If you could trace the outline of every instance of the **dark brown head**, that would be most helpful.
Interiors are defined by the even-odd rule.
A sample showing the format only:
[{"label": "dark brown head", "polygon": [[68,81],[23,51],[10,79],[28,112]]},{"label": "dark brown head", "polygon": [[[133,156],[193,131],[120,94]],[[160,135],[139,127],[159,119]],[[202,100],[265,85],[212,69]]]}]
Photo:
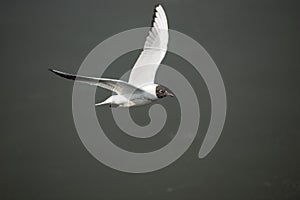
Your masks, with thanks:
[{"label": "dark brown head", "polygon": [[156,87],[156,94],[157,98],[161,98],[169,96],[171,97],[175,97],[174,96],[172,93],[168,92],[166,87],[159,85]]}]

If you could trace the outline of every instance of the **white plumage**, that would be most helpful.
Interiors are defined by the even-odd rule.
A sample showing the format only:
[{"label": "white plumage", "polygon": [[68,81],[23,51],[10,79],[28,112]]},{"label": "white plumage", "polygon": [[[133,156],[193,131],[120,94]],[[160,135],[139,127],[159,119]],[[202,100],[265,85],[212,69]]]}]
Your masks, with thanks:
[{"label": "white plumage", "polygon": [[157,70],[159,66],[166,54],[169,36],[168,31],[168,24],[166,15],[161,5],[159,5],[155,8],[155,12],[152,26],[146,39],[143,50],[131,71],[128,83],[120,80],[105,78],[98,78],[75,75],[51,69],[49,70],[62,77],[100,87],[110,90],[116,93],[104,101],[95,105],[105,105],[103,104],[115,105],[123,107],[128,107],[147,104],[160,98],[174,95],[168,92],[166,87],[154,83]]},{"label": "white plumage", "polygon": [[161,62],[165,56],[167,50],[167,46],[169,37],[168,30],[168,24],[166,15],[161,5],[158,5],[155,10],[155,13],[152,27],[149,32],[149,34],[146,39],[143,50],[136,62],[130,74],[129,83],[138,87],[142,86],[142,85],[154,83],[155,77],[156,72]]}]

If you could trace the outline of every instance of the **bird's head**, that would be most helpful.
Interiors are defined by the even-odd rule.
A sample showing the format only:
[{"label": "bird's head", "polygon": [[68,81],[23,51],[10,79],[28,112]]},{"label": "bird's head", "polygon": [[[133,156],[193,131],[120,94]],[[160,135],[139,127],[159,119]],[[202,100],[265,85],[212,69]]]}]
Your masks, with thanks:
[{"label": "bird's head", "polygon": [[160,98],[158,99],[163,98],[168,96],[173,97],[174,97],[174,94],[170,93],[167,88],[161,85],[157,85],[156,88],[156,94],[157,98]]}]

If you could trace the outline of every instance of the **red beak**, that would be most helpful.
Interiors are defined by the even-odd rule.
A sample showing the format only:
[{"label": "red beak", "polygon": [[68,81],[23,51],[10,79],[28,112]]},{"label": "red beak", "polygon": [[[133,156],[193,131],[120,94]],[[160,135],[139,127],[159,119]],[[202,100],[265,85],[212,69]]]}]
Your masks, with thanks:
[{"label": "red beak", "polygon": [[174,94],[167,92],[166,91],[166,96],[174,97]]}]

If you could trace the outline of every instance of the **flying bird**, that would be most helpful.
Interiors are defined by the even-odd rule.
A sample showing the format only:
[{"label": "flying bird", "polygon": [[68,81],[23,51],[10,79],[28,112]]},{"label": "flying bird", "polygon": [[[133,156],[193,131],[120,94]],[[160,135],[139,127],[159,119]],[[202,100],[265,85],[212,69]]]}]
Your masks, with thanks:
[{"label": "flying bird", "polygon": [[95,104],[96,106],[108,104],[111,107],[128,107],[144,105],[165,97],[173,97],[174,95],[170,93],[168,88],[154,82],[156,73],[159,66],[166,54],[169,36],[168,31],[168,24],[166,15],[162,6],[158,4],[155,8],[152,25],[147,36],[143,49],[131,71],[128,82],[120,80],[105,78],[99,78],[76,75],[59,71],[54,69],[48,69],[52,72],[61,77],[104,88],[110,90],[115,93],[104,101],[100,103]]}]

